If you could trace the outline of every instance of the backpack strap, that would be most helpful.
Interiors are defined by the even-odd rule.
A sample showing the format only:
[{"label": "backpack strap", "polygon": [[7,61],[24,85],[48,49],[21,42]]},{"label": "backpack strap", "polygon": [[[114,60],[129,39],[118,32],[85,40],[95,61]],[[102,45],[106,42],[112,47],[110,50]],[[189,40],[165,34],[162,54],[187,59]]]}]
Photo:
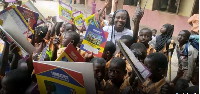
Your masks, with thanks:
[{"label": "backpack strap", "polygon": [[189,43],[189,42],[185,44],[185,47],[183,53],[184,55],[188,56]]}]

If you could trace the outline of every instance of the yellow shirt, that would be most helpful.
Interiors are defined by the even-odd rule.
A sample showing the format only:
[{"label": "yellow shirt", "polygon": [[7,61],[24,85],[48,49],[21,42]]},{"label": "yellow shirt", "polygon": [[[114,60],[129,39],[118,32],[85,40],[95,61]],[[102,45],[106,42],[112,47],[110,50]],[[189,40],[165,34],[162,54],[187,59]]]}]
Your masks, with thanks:
[{"label": "yellow shirt", "polygon": [[150,44],[149,47],[147,50],[147,55],[152,54],[150,53],[155,53],[156,51]]},{"label": "yellow shirt", "polygon": [[161,92],[161,87],[166,83],[165,78],[165,77],[159,81],[155,83],[151,83],[150,85],[150,79],[149,78],[144,82],[142,86],[142,90],[144,93],[153,94],[160,94],[161,93],[160,90]]}]

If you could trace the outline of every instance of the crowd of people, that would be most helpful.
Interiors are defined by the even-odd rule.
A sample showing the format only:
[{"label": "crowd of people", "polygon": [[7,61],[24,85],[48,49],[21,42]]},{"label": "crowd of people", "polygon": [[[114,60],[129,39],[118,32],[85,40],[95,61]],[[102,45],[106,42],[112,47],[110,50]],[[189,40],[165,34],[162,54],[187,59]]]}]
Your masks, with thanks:
[{"label": "crowd of people", "polygon": [[[162,26],[160,30],[145,28],[139,28],[140,22],[144,14],[144,10],[140,6],[138,3],[133,19],[130,19],[129,13],[125,10],[121,9],[109,14],[108,21],[106,21],[105,13],[104,9],[109,5],[109,0],[108,0],[103,8],[97,12],[99,19],[97,19],[101,26],[100,27],[102,30],[109,33],[102,57],[94,57],[92,53],[87,53],[80,49],[80,46],[85,36],[80,34],[86,31],[84,27],[78,29],[73,22],[58,22],[52,21],[52,17],[47,18],[48,22],[41,26],[39,26],[35,29],[34,34],[30,40],[31,43],[36,49],[25,62],[18,53],[19,49],[14,43],[9,44],[5,35],[1,35],[1,39],[5,42],[3,51],[0,60],[1,90],[1,94],[23,94],[29,92],[30,88],[33,88],[33,84],[37,83],[36,77],[34,73],[33,60],[37,61],[46,45],[49,45],[46,54],[44,61],[55,61],[64,50],[70,42],[73,45],[84,59],[89,63],[93,63],[93,67],[95,83],[96,90],[97,94],[159,94],[192,93],[198,93],[199,87],[199,71],[198,67],[199,65],[198,54],[199,56],[198,48],[195,48],[194,44],[194,40],[190,41],[193,37],[198,36],[199,30],[192,31],[188,30],[181,30],[178,35],[177,39],[178,43],[176,43],[172,40],[172,36],[174,31],[174,25],[167,23]],[[152,74],[146,81],[140,82],[134,71],[125,57],[121,52],[117,45],[116,40],[121,40],[132,52],[141,63],[147,67]],[[168,65],[171,60],[168,56],[172,56],[172,55],[175,50],[177,53],[178,62],[176,62],[179,66],[176,77],[169,82],[166,81],[166,78],[168,69]],[[131,22],[133,22],[134,26],[131,31]],[[160,31],[160,35],[155,34]],[[193,86],[189,86],[189,82]]]}]

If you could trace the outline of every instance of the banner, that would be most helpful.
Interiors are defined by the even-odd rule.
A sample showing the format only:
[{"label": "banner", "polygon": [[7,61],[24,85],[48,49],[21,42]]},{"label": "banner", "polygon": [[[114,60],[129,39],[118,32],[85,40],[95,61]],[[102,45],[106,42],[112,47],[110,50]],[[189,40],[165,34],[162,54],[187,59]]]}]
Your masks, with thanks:
[{"label": "banner", "polygon": [[108,32],[104,32],[103,30],[99,29],[96,27],[90,24],[87,30],[81,46],[80,49],[84,51],[89,53],[93,53],[95,55],[93,56],[101,57],[103,53],[106,42],[107,42]]},{"label": "banner", "polygon": [[72,21],[72,7],[66,4],[59,0],[59,18],[65,21]]},{"label": "banner", "polygon": [[68,68],[60,67],[60,66],[38,63],[37,61],[33,63],[37,80],[40,92],[40,94],[74,94],[86,94],[86,93],[83,76],[81,73]]},{"label": "banner", "polygon": [[73,62],[85,62],[85,60],[84,59],[74,47],[71,43],[69,44],[68,45],[64,51],[56,60],[56,61],[60,61]]},{"label": "banner", "polygon": [[32,11],[28,9],[18,6],[17,7],[17,8],[25,19],[26,21],[33,30],[35,30],[36,25],[37,27],[37,22],[39,15],[39,14]]}]

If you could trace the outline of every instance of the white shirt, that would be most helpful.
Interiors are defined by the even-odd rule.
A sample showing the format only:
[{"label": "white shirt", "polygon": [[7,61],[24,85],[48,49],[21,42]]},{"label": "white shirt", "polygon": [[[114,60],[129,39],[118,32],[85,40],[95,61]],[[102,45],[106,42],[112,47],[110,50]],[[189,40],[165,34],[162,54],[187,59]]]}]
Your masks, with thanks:
[{"label": "white shirt", "polygon": [[155,37],[153,36],[152,35],[152,39],[153,40],[149,41],[149,46],[150,44],[152,48],[153,47],[155,50],[156,40],[156,35]]},{"label": "white shirt", "polygon": [[[112,41],[115,45],[115,41],[120,39],[123,35],[128,35],[133,36],[133,31],[126,28],[123,28],[125,29],[121,32],[116,32],[118,31],[114,30],[114,26],[113,27],[113,31],[114,31],[112,37]],[[107,41],[111,41],[112,27],[113,26],[106,26],[102,28],[104,29],[103,30],[109,33],[107,40]],[[115,38],[114,36],[115,34]]]}]

